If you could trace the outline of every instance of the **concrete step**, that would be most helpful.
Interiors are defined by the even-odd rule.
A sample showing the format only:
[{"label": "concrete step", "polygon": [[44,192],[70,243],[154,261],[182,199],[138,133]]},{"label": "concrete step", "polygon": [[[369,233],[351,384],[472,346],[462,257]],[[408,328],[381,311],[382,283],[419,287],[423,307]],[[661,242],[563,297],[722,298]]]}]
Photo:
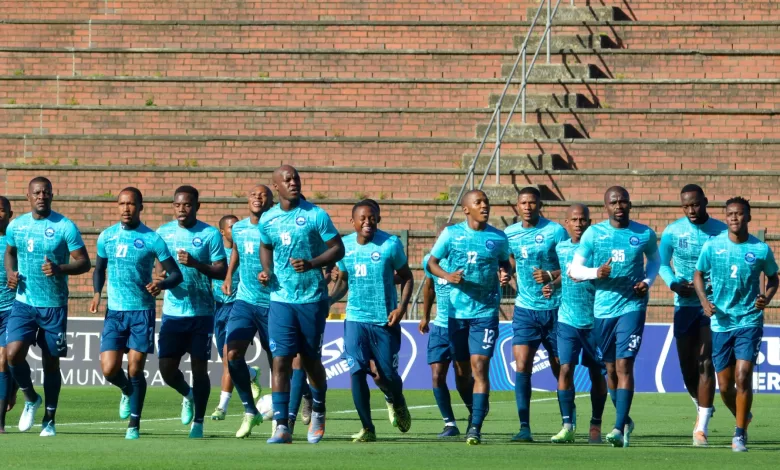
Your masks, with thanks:
[{"label": "concrete step", "polygon": [[[597,66],[592,64],[562,64],[558,63],[548,64],[540,63],[538,58],[537,62],[531,72],[528,80],[542,80],[600,78],[603,74],[599,70]],[[514,63],[504,63],[501,67],[501,77],[507,77],[512,69]],[[520,80],[520,66],[515,73],[515,78]]]},{"label": "concrete step", "polygon": [[[507,152],[500,155],[500,167],[501,171],[516,170],[542,170],[567,169],[568,167],[561,155],[551,154],[512,154]],[[476,171],[480,173],[484,172],[485,167],[491,156],[492,151],[483,151],[477,162]],[[474,158],[474,153],[465,153],[462,157],[462,161],[461,165],[464,170],[468,168]],[[495,171],[495,160],[491,167],[491,171]]]},{"label": "concrete step", "polygon": [[[626,18],[621,10],[615,7],[597,7],[587,6],[589,7],[564,5],[565,0],[562,0],[553,20],[553,22],[596,21],[611,21]],[[538,6],[527,7],[526,16],[530,21],[537,12]],[[547,17],[547,9],[545,5],[540,13],[538,21],[543,25]],[[554,1],[551,7],[554,8]]]},{"label": "concrete step", "polygon": [[[592,49],[609,48],[614,48],[618,45],[605,33],[597,34],[578,34],[574,35],[562,34],[557,34],[553,31],[551,43],[551,51]],[[536,52],[541,36],[532,36],[529,40],[527,52],[530,56]],[[521,35],[515,35],[513,38],[513,46],[518,49],[521,47],[525,38],[525,34]],[[547,47],[546,42],[542,46],[540,54],[545,53]]]},{"label": "concrete step", "polygon": [[[564,93],[534,94],[526,93],[526,110],[529,111],[538,109],[555,108],[568,108],[591,107],[592,105],[584,96],[574,93]],[[502,102],[502,110],[510,110],[517,96],[516,94],[506,94]],[[494,93],[489,95],[489,106],[494,109],[500,97],[500,93]],[[519,101],[515,113],[520,111],[521,104]]]},{"label": "concrete step", "polygon": [[[545,198],[544,190],[545,186],[543,185],[521,185],[513,184],[511,185],[485,185],[482,189],[490,200],[491,204],[513,204],[516,202],[519,191],[525,187],[530,186],[537,188],[538,190],[542,192],[542,197]],[[461,188],[460,184],[455,186],[450,186],[449,193],[450,200],[454,203]]]},{"label": "concrete step", "polygon": [[[503,132],[504,139],[510,138],[515,139],[547,139],[578,138],[583,136],[576,131],[574,127],[568,124],[561,125],[557,124],[528,124],[510,124],[507,130]],[[476,127],[476,138],[482,138],[487,128],[487,124],[478,124]],[[495,124],[490,129],[488,140],[495,140],[496,132]]]}]

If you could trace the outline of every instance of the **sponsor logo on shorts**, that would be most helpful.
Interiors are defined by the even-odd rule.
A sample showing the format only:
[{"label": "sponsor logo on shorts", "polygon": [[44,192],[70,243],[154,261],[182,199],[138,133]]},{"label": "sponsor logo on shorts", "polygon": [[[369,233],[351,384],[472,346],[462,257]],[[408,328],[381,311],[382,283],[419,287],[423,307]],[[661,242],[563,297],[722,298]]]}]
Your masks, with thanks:
[{"label": "sponsor logo on shorts", "polygon": [[355,361],[353,357],[350,355],[345,355],[345,359],[348,369],[350,369],[355,366]]},{"label": "sponsor logo on shorts", "polygon": [[277,347],[276,343],[273,339],[269,339],[269,348],[271,352],[273,352],[275,351]]},{"label": "sponsor logo on shorts", "polygon": [[143,249],[145,246],[145,244],[143,240],[141,239],[135,239],[134,244],[133,244],[136,249]]},{"label": "sponsor logo on shorts", "polygon": [[640,240],[638,237],[634,236],[633,236],[629,238],[629,241],[630,245],[635,247],[639,245],[640,244]]},{"label": "sponsor logo on shorts", "polygon": [[194,237],[192,241],[192,245],[197,248],[197,247],[201,247],[203,244],[203,242],[201,238],[199,237]]},{"label": "sponsor logo on shorts", "polygon": [[752,265],[753,264],[756,262],[756,257],[754,253],[753,252],[750,252],[746,253],[744,258],[747,263]]},{"label": "sponsor logo on shorts", "polygon": [[53,228],[49,227],[45,230],[44,234],[46,238],[53,238],[55,233],[55,231]]}]

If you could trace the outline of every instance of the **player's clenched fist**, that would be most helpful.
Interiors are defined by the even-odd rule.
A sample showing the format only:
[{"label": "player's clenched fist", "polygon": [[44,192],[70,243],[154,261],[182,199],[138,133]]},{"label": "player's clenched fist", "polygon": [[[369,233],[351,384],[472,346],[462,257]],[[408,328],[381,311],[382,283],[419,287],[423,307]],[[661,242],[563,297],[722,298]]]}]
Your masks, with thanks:
[{"label": "player's clenched fist", "polygon": [[19,276],[19,272],[13,272],[8,275],[7,283],[7,287],[12,290],[16,290],[18,285]]},{"label": "player's clenched fist", "polygon": [[259,282],[264,286],[267,286],[270,280],[270,276],[265,272],[260,272],[257,277]]},{"label": "player's clenched fist", "polygon": [[450,273],[446,276],[446,280],[451,284],[455,284],[456,285],[461,283],[463,278],[463,270],[460,270]]},{"label": "player's clenched fist", "polygon": [[606,279],[610,277],[612,268],[611,267],[612,258],[609,258],[606,263],[599,267],[597,271],[597,278],[600,279]]}]

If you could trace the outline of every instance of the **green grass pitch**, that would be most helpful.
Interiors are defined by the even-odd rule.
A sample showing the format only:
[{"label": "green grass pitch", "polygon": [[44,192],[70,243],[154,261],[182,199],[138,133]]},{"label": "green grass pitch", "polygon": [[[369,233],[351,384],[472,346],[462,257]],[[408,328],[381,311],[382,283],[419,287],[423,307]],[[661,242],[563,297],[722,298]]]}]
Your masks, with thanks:
[{"label": "green grass pitch", "polygon": [[[590,413],[589,397],[580,393],[577,399],[580,430],[577,444],[553,446],[548,440],[561,426],[558,406],[553,394],[534,392],[532,407],[532,426],[537,443],[514,444],[508,441],[518,426],[513,393],[492,393],[490,414],[484,424],[483,445],[469,448],[462,439],[443,441],[436,438],[443,425],[430,391],[407,391],[407,399],[412,410],[413,424],[409,433],[403,435],[389,424],[380,393],[372,392],[373,413],[379,442],[358,444],[350,441],[349,436],[360,428],[349,391],[331,390],[328,395],[328,419],[325,439],[317,446],[306,443],[304,425],[297,428],[292,446],[269,446],[265,442],[270,433],[270,423],[263,423],[247,440],[234,439],[241,413],[239,400],[234,395],[226,421],[205,421],[205,440],[192,441],[187,438],[188,428],[179,422],[180,397],[169,388],[150,388],[147,395],[141,439],[137,441],[124,441],[125,424],[117,416],[119,392],[111,387],[64,387],[57,416],[57,437],[39,438],[40,425],[23,434],[15,430],[21,405],[8,414],[6,434],[0,436],[0,468],[48,467],[53,468],[272,468],[440,468],[492,469],[511,468],[671,468],[777,468],[780,443],[769,427],[780,414],[780,395],[756,394],[753,406],[755,418],[749,429],[749,453],[733,454],[729,447],[735,421],[716,396],[716,413],[710,425],[710,448],[702,449],[690,447],[695,411],[691,400],[684,394],[637,394],[631,413],[637,424],[630,449],[587,445],[587,424]],[[604,418],[604,436],[611,428],[615,412],[609,401]],[[219,390],[214,388],[208,412],[216,406]],[[461,420],[465,418],[465,408],[457,405],[456,414]],[[457,393],[453,392],[453,402],[458,403]]]}]

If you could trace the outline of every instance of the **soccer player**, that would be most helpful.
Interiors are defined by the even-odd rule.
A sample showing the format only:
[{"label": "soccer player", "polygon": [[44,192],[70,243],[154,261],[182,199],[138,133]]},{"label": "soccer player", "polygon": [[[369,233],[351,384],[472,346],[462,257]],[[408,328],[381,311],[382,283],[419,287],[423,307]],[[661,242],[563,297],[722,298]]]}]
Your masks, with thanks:
[{"label": "soccer player", "polygon": [[[400,322],[406,312],[413,290],[413,276],[409,267],[403,245],[398,238],[377,229],[378,219],[376,206],[363,200],[353,207],[351,220],[356,231],[344,239],[346,254],[338,263],[340,275],[330,299],[331,305],[343,297],[349,289],[344,336],[346,361],[350,366],[352,395],[363,428],[354,438],[354,442],[376,442],[376,432],[371,417],[370,396],[366,375],[372,372],[370,362],[373,358],[380,379],[388,385],[399,430],[405,433],[411,428],[411,418],[403,393],[403,383],[397,369],[402,334]],[[401,299],[399,303],[394,280],[396,272],[401,279]]]},{"label": "soccer player", "polygon": [[53,190],[51,182],[46,177],[35,177],[28,184],[27,198],[31,206],[31,211],[13,220],[6,229],[5,265],[8,289],[16,291],[16,297],[7,321],[7,353],[10,372],[24,394],[25,406],[19,421],[19,430],[25,432],[33,426],[35,415],[43,400],[33,387],[30,367],[26,360],[29,348],[34,342],[41,348],[44,373],[45,414],[40,435],[44,437],[55,436],[55,415],[62,383],[59,360],[67,355],[68,276],[84,274],[91,268],[91,263],[79,231],[74,223],[59,213],[52,211]]},{"label": "soccer player", "polygon": [[[228,262],[228,274],[224,281],[218,280],[212,280],[213,293],[216,303],[214,331],[216,342],[217,350],[223,365],[223,370],[221,380],[221,390],[219,402],[211,416],[211,420],[225,420],[227,410],[234,386],[228,369],[226,337],[228,321],[235,301],[240,278],[238,272],[230,277],[230,268],[234,246],[232,227],[239,219],[233,215],[226,215],[221,218],[218,224]],[[249,372],[253,381],[257,378],[257,369],[252,368]],[[254,397],[257,386],[253,383],[252,391]],[[256,394],[259,399],[260,393],[259,389]]]},{"label": "soccer player", "polygon": [[264,285],[270,286],[269,343],[273,358],[272,392],[274,416],[277,426],[268,444],[291,443],[292,438],[288,425],[292,363],[296,355],[300,352],[302,365],[308,376],[313,402],[312,414],[307,437],[308,443],[317,443],[322,439],[325,429],[325,401],[327,386],[325,371],[321,361],[321,347],[329,307],[327,287],[321,268],[336,263],[344,256],[344,245],[330,218],[324,210],[300,198],[301,182],[298,172],[292,166],[284,165],[273,172],[273,184],[280,202],[261,216],[260,226],[262,270],[257,279]]},{"label": "soccer player", "polygon": [[[450,303],[453,309],[448,320],[448,331],[452,355],[462,376],[474,376],[472,419],[465,439],[469,445],[481,444],[481,429],[489,406],[489,364],[495,348],[498,334],[500,296],[500,286],[509,283],[511,269],[507,237],[505,233],[488,224],[490,212],[489,198],[481,190],[471,190],[464,195],[461,202],[466,221],[444,229],[433,247],[426,267],[432,275],[444,279],[451,284]],[[439,263],[444,259],[448,260],[448,270],[444,270]]]},{"label": "soccer player", "polygon": [[[118,387],[122,392],[119,410],[120,419],[130,418],[125,439],[138,439],[142,412],[147,386],[144,370],[147,354],[154,353],[154,337],[156,317],[155,298],[164,290],[172,288],[181,283],[182,275],[162,238],[140,221],[143,204],[142,194],[137,188],[128,187],[120,191],[117,202],[120,222],[102,231],[97,241],[97,255],[93,279],[94,296],[88,308],[92,314],[98,313],[108,271],[108,305],[101,340],[100,357],[103,374],[110,383]],[[169,275],[165,280],[153,280],[152,276],[156,258]],[[125,351],[128,358],[128,374],[121,368]]]},{"label": "soccer player", "polygon": [[[5,418],[7,410],[7,406],[12,407],[11,398],[16,396],[15,383],[8,372],[6,356],[6,323],[17,292],[7,287],[7,276],[4,268],[0,274],[0,434],[5,433]],[[6,238],[6,230],[13,215],[10,202],[6,197],[0,196],[0,250],[5,251],[7,245]]]},{"label": "soccer player", "polygon": [[235,247],[232,253],[226,281],[231,281],[236,274],[240,275],[240,281],[237,288],[236,299],[228,323],[227,348],[227,361],[229,372],[245,410],[245,415],[235,437],[242,438],[249,436],[253,427],[262,422],[263,418],[257,409],[255,404],[260,395],[259,376],[259,368],[248,369],[245,359],[245,354],[255,335],[259,335],[261,345],[271,361],[268,333],[268,321],[269,289],[258,282],[258,275],[262,268],[260,261],[260,235],[259,224],[261,217],[273,204],[273,198],[270,189],[263,185],[255,185],[247,193],[249,217],[235,223],[233,227],[233,239]]},{"label": "soccer player", "polygon": [[[158,352],[160,372],[164,381],[183,396],[181,422],[185,425],[192,423],[189,438],[203,438],[203,422],[210,392],[210,380],[208,374],[208,363],[211,353],[214,324],[215,302],[211,285],[211,279],[224,280],[227,269],[225,253],[219,230],[197,219],[197,213],[200,207],[198,190],[191,186],[181,186],[174,192],[173,207],[176,219],[161,226],[156,232],[162,237],[171,253],[176,253],[176,261],[183,275],[184,281],[174,288],[167,290],[164,297],[162,321],[158,339]],[[181,359],[186,353],[190,354],[192,378],[192,387],[188,384],[179,368]],[[159,274],[166,274],[159,264],[155,267]]]},{"label": "soccer player", "polygon": [[[589,444],[599,444],[603,442],[601,436],[601,422],[607,394],[607,386],[604,377],[604,367],[598,353],[593,310],[595,291],[593,281],[576,282],[568,276],[567,271],[570,266],[583,234],[591,224],[590,216],[588,207],[581,204],[574,204],[568,208],[564,224],[570,238],[559,243],[555,247],[556,252],[562,271],[556,280],[561,289],[556,341],[560,367],[557,392],[563,420],[563,426],[560,432],[550,440],[554,443],[565,443],[574,442],[575,432],[573,419],[575,394],[574,383],[574,372],[581,352],[583,365],[587,367],[592,385],[591,392],[592,415],[589,432]],[[551,297],[554,286],[549,284],[545,286],[545,294]]]},{"label": "soccer player", "polygon": [[[452,310],[449,300],[451,286],[446,280],[432,275],[428,270],[427,265],[431,254],[426,254],[423,259],[422,265],[426,276],[423,288],[423,317],[417,327],[421,334],[429,334],[427,346],[427,361],[431,367],[434,397],[445,424],[443,431],[437,436],[441,438],[456,437],[460,435],[452,408],[450,394],[447,384],[447,376],[449,367],[452,360],[448,330],[448,319]],[[471,415],[472,407],[474,381],[471,376],[464,376],[457,373],[462,370],[456,368],[455,381],[458,392]],[[434,300],[437,306],[436,317],[431,325],[430,318]],[[446,258],[439,261],[440,266],[446,271],[449,265]]]},{"label": "soccer player", "polygon": [[675,293],[674,332],[681,371],[686,388],[697,407],[697,418],[693,433],[693,446],[707,446],[708,424],[713,412],[715,385],[714,371],[712,363],[712,342],[709,317],[705,315],[701,303],[694,293],[693,276],[702,247],[707,240],[724,232],[727,228],[725,224],[709,216],[707,212],[708,201],[701,187],[693,183],[683,187],[680,194],[681,204],[685,216],[670,224],[663,232],[659,246],[661,262],[660,275],[669,288]]},{"label": "soccer player", "polygon": [[[747,452],[747,428],[751,419],[753,367],[756,363],[763,334],[763,312],[778,290],[778,268],[773,253],[768,245],[749,234],[748,225],[751,219],[751,208],[748,201],[738,196],[726,201],[726,215],[727,231],[707,241],[702,249],[693,278],[696,292],[706,315],[711,318],[713,363],[717,375],[722,400],[736,418],[736,426],[731,449],[736,452]],[[761,273],[766,275],[766,293],[761,293]],[[709,275],[712,297],[708,296],[705,276]]]},{"label": "soccer player", "polygon": [[561,273],[555,247],[569,237],[561,225],[541,216],[542,202],[540,193],[536,187],[527,187],[520,190],[517,201],[517,209],[523,221],[507,227],[505,232],[509,241],[510,261],[516,269],[517,292],[513,317],[513,354],[516,362],[515,385],[515,394],[520,424],[520,431],[511,440],[515,442],[533,442],[530,424],[531,379],[535,354],[542,343],[549,355],[552,373],[557,379],[559,375],[559,365],[556,344],[556,328],[560,296],[556,290],[548,299],[542,293],[543,286],[552,282]]},{"label": "soccer player", "polygon": [[[634,392],[634,362],[640,348],[645,321],[649,290],[658,274],[660,263],[655,232],[647,226],[630,220],[631,201],[628,191],[620,186],[612,186],[605,192],[604,201],[608,219],[591,227],[583,234],[568,273],[574,278],[582,281],[595,279],[594,316],[600,350],[607,369],[609,390],[616,408],[616,420],[614,429],[605,437],[615,447],[628,447],[634,424],[629,415]],[[590,260],[589,264],[596,267],[585,267],[586,260]]]}]

